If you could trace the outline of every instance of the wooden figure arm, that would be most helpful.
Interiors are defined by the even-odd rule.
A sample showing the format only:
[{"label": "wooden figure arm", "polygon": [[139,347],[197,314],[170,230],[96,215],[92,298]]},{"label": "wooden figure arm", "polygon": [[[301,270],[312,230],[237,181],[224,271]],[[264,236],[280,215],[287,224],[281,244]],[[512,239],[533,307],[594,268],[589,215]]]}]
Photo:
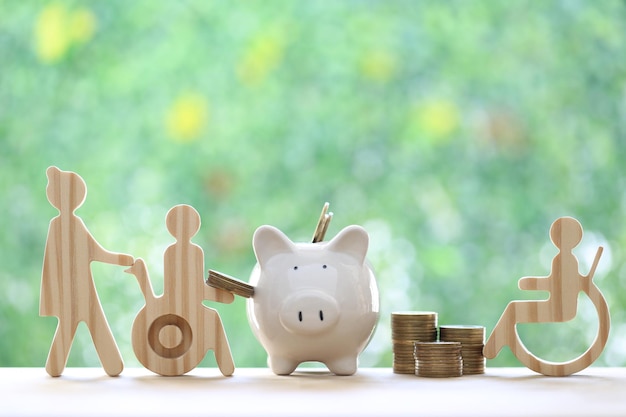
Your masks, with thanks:
[{"label": "wooden figure arm", "polygon": [[123,266],[132,266],[134,263],[134,256],[120,253],[116,253],[108,251],[98,244],[95,240],[91,239],[91,259],[97,261],[112,264]]},{"label": "wooden figure arm", "polygon": [[96,260],[106,263],[123,266],[132,266],[134,262],[134,259],[132,255],[124,254],[120,253],[106,252],[104,254],[105,256]]},{"label": "wooden figure arm", "polygon": [[523,290],[540,291],[550,291],[550,277],[536,277],[530,276],[528,277],[523,277],[518,281],[518,285],[519,289]]},{"label": "wooden figure arm", "polygon": [[232,303],[234,300],[234,294],[230,292],[225,290],[212,287],[204,283],[203,294],[203,300],[215,301],[228,304]]}]

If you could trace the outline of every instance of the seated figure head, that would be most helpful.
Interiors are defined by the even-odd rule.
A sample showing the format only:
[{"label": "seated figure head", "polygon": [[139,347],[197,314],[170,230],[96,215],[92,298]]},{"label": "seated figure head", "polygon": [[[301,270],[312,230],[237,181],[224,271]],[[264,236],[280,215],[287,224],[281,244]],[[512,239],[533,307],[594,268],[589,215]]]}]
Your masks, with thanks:
[{"label": "seated figure head", "polygon": [[169,210],[166,216],[166,226],[171,235],[178,241],[188,241],[198,232],[201,222],[199,213],[192,207],[184,204],[175,206]]},{"label": "seated figure head", "polygon": [[582,239],[583,231],[581,224],[575,219],[571,217],[561,217],[552,224],[550,231],[550,238],[557,248],[564,250],[570,250],[577,246]]}]

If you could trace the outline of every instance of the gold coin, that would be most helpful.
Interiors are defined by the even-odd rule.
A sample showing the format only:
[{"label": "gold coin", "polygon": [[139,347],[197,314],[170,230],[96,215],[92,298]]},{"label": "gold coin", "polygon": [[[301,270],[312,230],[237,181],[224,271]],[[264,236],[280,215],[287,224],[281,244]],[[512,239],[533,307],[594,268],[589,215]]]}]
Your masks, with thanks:
[{"label": "gold coin", "polygon": [[460,368],[438,369],[440,368],[435,369],[419,367],[419,365],[416,369],[416,375],[426,377],[455,377],[462,376],[462,369]]},{"label": "gold coin", "polygon": [[444,325],[439,327],[440,339],[447,341],[456,341],[464,343],[483,343],[485,336],[485,329],[483,326],[469,325]]},{"label": "gold coin", "polygon": [[391,320],[392,324],[400,325],[404,324],[417,323],[433,323],[436,327],[437,314],[433,312],[392,312],[391,315]]},{"label": "gold coin", "polygon": [[431,350],[439,351],[450,350],[456,350],[460,351],[462,345],[458,342],[454,342],[436,341],[434,342],[415,342],[415,348],[418,349],[430,351]]},{"label": "gold coin", "polygon": [[328,213],[329,204],[330,203],[326,202],[323,207],[312,239],[312,243],[317,243],[323,241],[330,222],[334,213]]}]

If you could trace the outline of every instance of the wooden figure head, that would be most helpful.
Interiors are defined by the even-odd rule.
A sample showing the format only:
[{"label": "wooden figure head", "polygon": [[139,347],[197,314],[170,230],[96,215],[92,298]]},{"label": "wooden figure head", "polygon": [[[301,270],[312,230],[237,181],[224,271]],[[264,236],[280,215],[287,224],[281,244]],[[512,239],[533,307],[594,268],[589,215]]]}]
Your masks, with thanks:
[{"label": "wooden figure head", "polygon": [[48,181],[46,192],[49,202],[62,213],[72,213],[83,204],[86,196],[86,185],[83,179],[76,173],[68,171],[63,171],[53,165],[46,170]]},{"label": "wooden figure head", "polygon": [[192,207],[187,205],[178,205],[169,210],[166,216],[166,226],[171,235],[179,242],[185,241],[189,241],[199,230],[201,222],[199,213]]},{"label": "wooden figure head", "polygon": [[563,250],[570,251],[582,241],[583,231],[581,224],[575,219],[571,217],[561,217],[553,223],[550,229],[550,238],[557,248]]}]

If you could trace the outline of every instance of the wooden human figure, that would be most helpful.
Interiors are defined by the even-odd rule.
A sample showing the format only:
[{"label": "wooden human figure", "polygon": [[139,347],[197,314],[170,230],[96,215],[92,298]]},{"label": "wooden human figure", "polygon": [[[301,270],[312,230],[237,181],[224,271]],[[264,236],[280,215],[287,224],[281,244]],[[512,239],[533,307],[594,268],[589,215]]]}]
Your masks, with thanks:
[{"label": "wooden human figure", "polygon": [[203,300],[231,303],[234,299],[233,293],[208,286],[204,280],[204,255],[201,247],[191,242],[191,238],[198,232],[200,225],[200,216],[193,207],[186,205],[179,205],[172,208],[166,216],[166,227],[177,241],[168,247],[164,254],[164,293],[158,297],[154,295],[144,262],[140,258],[127,271],[136,275],[146,299],[146,305],[138,314],[133,324],[132,337],[133,349],[140,362],[147,368],[159,374],[168,376],[181,375],[193,369],[204,357],[209,349],[214,350],[218,366],[223,375],[231,375],[234,371],[234,365],[227,338],[219,314],[216,310],[203,305]]},{"label": "wooden human figure", "polygon": [[106,373],[111,376],[117,376],[123,369],[123,361],[104,314],[94,283],[90,267],[91,261],[97,261],[125,266],[133,265],[133,256],[110,252],[101,247],[89,232],[80,217],[76,216],[75,211],[84,202],[86,195],[86,185],[82,178],[74,172],[62,171],[56,167],[50,167],[47,171],[48,182],[47,197],[52,206],[59,210],[59,215],[51,220],[46,244],[43,264],[40,303],[40,316],[56,316],[59,320],[46,363],[46,371],[52,376],[59,376],[64,370],[77,327],[80,322],[85,322],[89,330],[102,365]]},{"label": "wooden human figure", "polygon": [[[549,292],[549,298],[544,300],[535,300],[513,301],[508,304],[485,345],[483,353],[486,358],[494,358],[504,346],[509,346],[516,357],[529,368],[543,374],[557,376],[569,375],[587,367],[597,358],[603,349],[608,337],[610,322],[608,307],[603,295],[592,280],[603,248],[599,247],[590,272],[584,276],[579,273],[578,262],[572,251],[582,241],[583,231],[581,225],[576,219],[569,217],[561,217],[552,224],[550,231],[551,240],[559,250],[558,254],[553,258],[551,274],[545,277],[522,277],[518,284],[520,289],[545,291]],[[520,341],[516,328],[516,323],[536,323],[563,322],[571,320],[576,317],[578,296],[581,291],[587,293],[597,310],[600,324],[597,336],[592,345],[583,355],[569,362],[557,363],[544,361],[531,354]]]}]

